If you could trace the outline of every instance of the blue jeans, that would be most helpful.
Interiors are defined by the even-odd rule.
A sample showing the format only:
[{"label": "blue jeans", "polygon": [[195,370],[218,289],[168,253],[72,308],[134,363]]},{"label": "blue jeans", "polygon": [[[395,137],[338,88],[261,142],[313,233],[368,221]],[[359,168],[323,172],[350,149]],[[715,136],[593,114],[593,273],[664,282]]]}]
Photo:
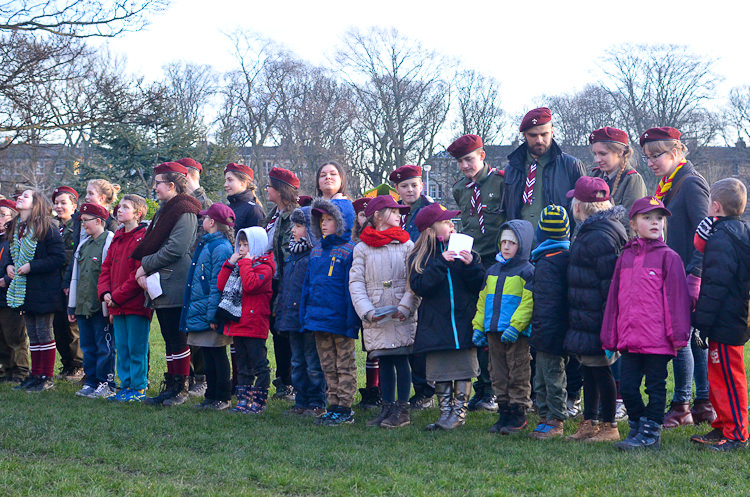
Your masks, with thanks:
[{"label": "blue jeans", "polygon": [[708,373],[708,351],[695,346],[690,342],[688,345],[678,351],[677,355],[673,360],[674,384],[675,384],[674,391],[673,402],[678,403],[689,403],[692,396],[692,382],[695,381],[696,389],[695,400],[708,400],[709,396]]},{"label": "blue jeans", "polygon": [[292,373],[292,385],[296,391],[295,406],[303,408],[325,407],[326,403],[325,393],[326,389],[325,377],[322,370],[316,345],[314,334],[310,332],[305,333],[289,332],[290,341]]},{"label": "blue jeans", "polygon": [[99,312],[89,317],[77,315],[80,337],[80,344],[83,354],[83,367],[86,378],[86,384],[95,387],[102,382],[107,382],[114,388],[115,344],[108,320]]},{"label": "blue jeans", "polygon": [[120,387],[137,390],[146,389],[148,385],[147,377],[148,367],[148,358],[150,323],[149,319],[144,316],[136,315],[119,315],[113,317],[114,334],[117,353],[117,373],[120,379]]}]

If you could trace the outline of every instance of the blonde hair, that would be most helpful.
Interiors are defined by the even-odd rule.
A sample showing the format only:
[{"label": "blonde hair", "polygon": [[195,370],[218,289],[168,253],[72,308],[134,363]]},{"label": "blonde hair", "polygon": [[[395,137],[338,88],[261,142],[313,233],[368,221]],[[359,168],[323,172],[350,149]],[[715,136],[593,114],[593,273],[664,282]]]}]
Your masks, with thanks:
[{"label": "blonde hair", "polygon": [[93,179],[88,182],[88,186],[93,186],[104,198],[105,207],[109,208],[113,204],[116,199],[117,194],[121,189],[120,185],[111,183],[104,179]]},{"label": "blonde hair", "polygon": [[407,272],[407,279],[409,279],[413,270],[422,275],[424,270],[426,260],[435,253],[439,251],[437,233],[434,227],[430,226],[421,232],[419,237],[409,257]]},{"label": "blonde hair", "polygon": [[619,167],[611,192],[611,197],[613,197],[619,185],[622,176],[633,154],[633,150],[631,146],[615,142],[599,142],[609,150],[618,154],[621,158],[621,164]]},{"label": "blonde hair", "polygon": [[600,202],[582,202],[576,198],[574,196],[571,201],[571,206],[570,208],[576,218],[575,214],[579,205],[581,214],[585,216],[583,219],[579,219],[579,221],[585,220],[585,219],[598,212],[604,211],[612,208],[613,206],[612,202],[608,200]]},{"label": "blonde hair", "polygon": [[727,216],[741,216],[745,210],[747,199],[747,188],[741,181],[736,178],[725,178],[714,183],[710,189],[710,200],[719,203]]},{"label": "blonde hair", "polygon": [[386,215],[387,211],[397,211],[397,209],[390,207],[386,207],[374,212],[371,216],[367,217],[367,219],[360,231],[361,232],[365,227],[370,226],[377,230],[375,220],[375,216],[378,215],[382,220]]},{"label": "blonde hair", "polygon": [[643,151],[646,153],[657,154],[670,151],[675,150],[677,154],[677,158],[681,160],[688,156],[689,150],[687,146],[679,140],[671,139],[673,140],[661,140],[646,142],[643,146]]},{"label": "blonde hair", "polygon": [[139,222],[143,220],[146,215],[148,211],[148,206],[146,200],[142,197],[138,195],[132,194],[127,194],[122,197],[120,203],[127,201],[133,205],[133,209],[138,217]]}]

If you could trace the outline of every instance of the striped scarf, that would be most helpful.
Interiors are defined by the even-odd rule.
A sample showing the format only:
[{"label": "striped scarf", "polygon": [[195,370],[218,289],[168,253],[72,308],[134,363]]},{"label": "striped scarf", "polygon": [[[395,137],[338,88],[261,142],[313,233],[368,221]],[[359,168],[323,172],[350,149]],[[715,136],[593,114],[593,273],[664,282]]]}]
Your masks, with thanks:
[{"label": "striped scarf", "polygon": [[662,200],[664,196],[668,193],[672,185],[673,180],[678,171],[686,164],[686,160],[684,160],[679,163],[675,169],[669,177],[665,176],[662,177],[657,187],[656,191],[654,195],[657,199]]},{"label": "striped scarf", "polygon": [[[25,235],[19,240],[19,226],[14,230],[10,246],[11,254],[16,270],[33,259],[37,245],[37,241],[34,237],[30,226],[27,226]],[[16,273],[15,277],[12,279],[7,292],[7,305],[12,308],[19,308],[24,304],[26,295],[27,276]]]}]

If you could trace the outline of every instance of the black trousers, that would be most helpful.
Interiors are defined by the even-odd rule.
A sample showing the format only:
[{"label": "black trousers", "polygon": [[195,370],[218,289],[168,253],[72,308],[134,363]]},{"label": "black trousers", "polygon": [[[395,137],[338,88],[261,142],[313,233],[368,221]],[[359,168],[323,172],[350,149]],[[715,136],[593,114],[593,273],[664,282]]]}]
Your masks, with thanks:
[{"label": "black trousers", "polygon": [[166,355],[171,355],[181,352],[188,348],[187,340],[188,334],[180,331],[179,328],[181,309],[180,307],[172,307],[168,308],[159,308],[155,310],[160,327],[162,336],[165,342]]},{"label": "black trousers", "polygon": [[610,423],[614,422],[616,409],[617,388],[611,370],[609,366],[594,367],[582,366],[584,399],[584,409],[583,416],[585,420],[596,420],[599,413],[599,407],[601,402],[601,421]]},{"label": "black trousers", "polygon": [[[668,373],[667,366],[672,357],[668,355],[626,353],[621,356],[620,387],[620,392],[628,413],[629,420],[638,421],[642,416],[659,424],[663,422],[666,404],[666,380]],[[645,391],[648,397],[648,405],[644,405],[641,393],[641,383],[645,376]]]},{"label": "black trousers", "polygon": [[205,371],[207,387],[206,389],[205,398],[209,400],[222,401],[229,401],[231,398],[232,389],[230,371],[230,364],[228,359],[226,346],[222,347],[200,347],[199,349],[203,357],[203,363],[205,367]]},{"label": "black trousers", "polygon": [[257,388],[268,389],[270,385],[270,369],[267,357],[267,351],[265,343],[265,339],[245,337],[233,337],[234,345],[236,353],[236,362],[238,373],[238,385],[249,386],[254,386]]},{"label": "black trousers", "polygon": [[53,323],[53,329],[57,350],[60,355],[61,363],[64,368],[81,368],[83,363],[83,354],[80,345],[80,340],[78,326],[77,322],[69,323],[66,311],[59,311],[54,314]]}]

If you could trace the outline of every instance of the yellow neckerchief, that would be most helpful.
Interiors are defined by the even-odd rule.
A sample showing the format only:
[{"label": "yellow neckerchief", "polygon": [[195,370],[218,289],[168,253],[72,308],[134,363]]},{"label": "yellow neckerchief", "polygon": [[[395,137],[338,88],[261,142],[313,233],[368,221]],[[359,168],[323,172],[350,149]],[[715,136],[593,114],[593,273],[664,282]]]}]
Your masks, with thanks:
[{"label": "yellow neckerchief", "polygon": [[672,185],[673,179],[682,166],[686,165],[686,161],[684,158],[677,166],[669,177],[665,176],[664,175],[661,179],[654,195],[657,199],[662,200],[667,193],[670,189]]}]

